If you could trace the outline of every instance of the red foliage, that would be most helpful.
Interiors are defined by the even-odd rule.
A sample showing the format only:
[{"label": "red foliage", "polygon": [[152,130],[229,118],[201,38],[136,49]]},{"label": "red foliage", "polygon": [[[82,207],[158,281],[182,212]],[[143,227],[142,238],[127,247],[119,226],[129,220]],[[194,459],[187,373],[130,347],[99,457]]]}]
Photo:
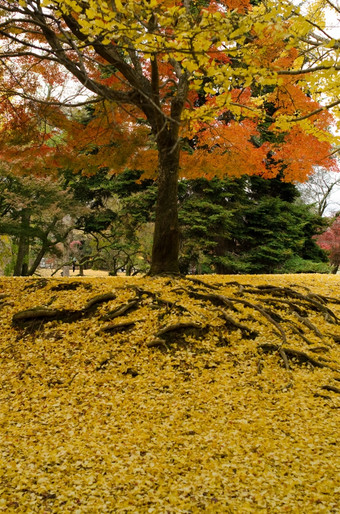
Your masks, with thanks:
[{"label": "red foliage", "polygon": [[334,221],[332,225],[323,233],[315,238],[316,242],[320,247],[328,252],[330,261],[332,265],[336,267],[340,266],[340,215]]}]

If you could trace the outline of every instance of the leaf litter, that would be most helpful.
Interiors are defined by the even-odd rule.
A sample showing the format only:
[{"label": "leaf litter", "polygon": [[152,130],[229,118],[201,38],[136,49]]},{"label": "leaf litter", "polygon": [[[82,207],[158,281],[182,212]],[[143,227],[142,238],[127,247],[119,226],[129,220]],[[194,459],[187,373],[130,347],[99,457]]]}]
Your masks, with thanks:
[{"label": "leaf litter", "polygon": [[340,458],[339,445],[340,407],[340,319],[339,277],[320,275],[259,276],[174,278],[125,277],[35,280],[30,278],[1,278],[0,283],[0,347],[1,357],[0,436],[0,512],[73,512],[82,513],[129,512],[184,513],[207,512],[275,512],[338,513],[340,503]]}]

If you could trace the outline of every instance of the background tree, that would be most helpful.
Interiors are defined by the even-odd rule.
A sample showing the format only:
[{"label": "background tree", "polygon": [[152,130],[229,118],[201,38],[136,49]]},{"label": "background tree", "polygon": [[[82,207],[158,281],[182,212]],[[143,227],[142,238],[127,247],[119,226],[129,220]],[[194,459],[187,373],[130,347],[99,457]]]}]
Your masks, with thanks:
[{"label": "background tree", "polygon": [[[210,178],[213,174],[229,174],[239,176],[245,173],[274,177],[284,167],[285,180],[304,180],[314,164],[332,167],[332,162],[327,157],[332,137],[326,133],[330,119],[316,101],[326,84],[330,107],[338,105],[336,82],[327,80],[332,72],[337,69],[338,44],[323,31],[321,40],[318,33],[319,19],[314,18],[312,23],[301,16],[290,2],[269,1],[262,3],[235,0],[200,2],[164,2],[153,0],[134,2],[54,1],[0,1],[2,20],[1,24],[4,95],[7,101],[15,95],[32,100],[32,77],[52,77],[59,65],[103,102],[102,110],[107,114],[107,126],[119,141],[119,126],[124,125],[130,132],[133,144],[138,140],[139,152],[123,152],[123,144],[116,144],[113,137],[107,138],[96,158],[104,163],[120,153],[130,166],[135,159],[144,159],[153,175],[158,174],[158,193],[151,273],[178,272],[179,232],[177,210],[177,188],[180,165],[186,178],[196,173]],[[256,144],[258,134],[257,125],[264,118],[283,134],[280,145],[268,143]],[[183,139],[197,137],[200,154],[183,147]],[[269,117],[264,105],[268,101],[275,104],[275,115]],[[197,101],[201,90],[211,98],[203,104]],[[98,130],[90,133],[103,139],[102,125],[97,125]],[[251,87],[252,83],[259,86],[254,96]],[[50,96],[48,102],[51,107],[54,99]],[[273,86],[269,96],[267,86]]]},{"label": "background tree", "polygon": [[75,199],[88,207],[88,212],[78,218],[76,228],[92,239],[92,253],[82,257],[82,261],[109,271],[114,275],[123,268],[127,273],[148,271],[150,264],[150,223],[154,218],[154,211],[156,196],[156,189],[152,180],[139,180],[143,172],[136,170],[126,170],[118,175],[111,175],[106,168],[102,168],[89,177],[68,170],[64,172],[67,186],[72,190]]},{"label": "background tree", "polygon": [[311,271],[327,271],[327,257],[313,241],[313,236],[319,233],[327,224],[321,217],[312,212],[308,206],[296,203],[299,193],[294,185],[275,179],[266,179],[245,176],[240,179],[209,180],[201,179],[180,183],[180,208],[179,213],[182,229],[180,263],[182,272],[249,273],[261,273]]},{"label": "background tree", "polygon": [[75,200],[73,195],[67,189],[63,188],[61,182],[53,179],[37,177],[32,181],[32,177],[16,177],[7,173],[1,173],[0,180],[1,201],[0,206],[0,234],[5,234],[11,236],[15,245],[15,261],[13,265],[13,275],[33,275],[45,254],[59,254],[58,245],[66,240],[69,233],[73,227],[73,220],[87,210]]},{"label": "background tree", "polygon": [[340,178],[337,172],[328,171],[322,168],[317,168],[313,174],[309,178],[307,182],[299,185],[299,189],[302,201],[307,204],[312,205],[317,213],[322,216],[338,210],[340,206]]},{"label": "background tree", "polygon": [[[179,185],[179,215],[181,231],[180,246],[180,269],[182,273],[255,273],[328,271],[326,255],[316,244],[312,237],[324,229],[326,221],[312,211],[308,206],[296,202],[300,194],[294,185],[275,179],[243,176],[239,179],[206,179],[180,180]],[[81,219],[78,226],[97,243],[88,259],[94,266],[109,270],[113,274],[123,268],[129,273],[129,264],[134,270],[147,271],[150,260],[150,246],[143,247],[143,237],[149,238],[156,197],[156,188],[151,180],[138,182],[142,172],[130,170],[116,176],[109,176],[107,172],[102,171],[90,177],[71,174],[77,198],[86,198],[87,205],[91,205],[91,211]]]},{"label": "background tree", "polygon": [[317,243],[322,249],[327,251],[330,261],[333,266],[333,272],[335,275],[338,271],[340,264],[340,217],[338,214],[334,220],[330,227],[324,232],[316,238]]}]

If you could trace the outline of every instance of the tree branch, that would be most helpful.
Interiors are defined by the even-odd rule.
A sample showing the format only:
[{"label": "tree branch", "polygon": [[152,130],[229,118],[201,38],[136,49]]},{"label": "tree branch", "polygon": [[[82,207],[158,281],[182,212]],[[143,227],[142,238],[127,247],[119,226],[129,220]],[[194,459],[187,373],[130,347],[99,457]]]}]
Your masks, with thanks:
[{"label": "tree branch", "polygon": [[336,106],[340,104],[340,100],[337,100],[332,103],[325,106],[323,106],[303,116],[301,116],[297,118],[292,119],[291,122],[298,122],[308,118],[317,114],[325,110],[331,109],[331,108]]}]

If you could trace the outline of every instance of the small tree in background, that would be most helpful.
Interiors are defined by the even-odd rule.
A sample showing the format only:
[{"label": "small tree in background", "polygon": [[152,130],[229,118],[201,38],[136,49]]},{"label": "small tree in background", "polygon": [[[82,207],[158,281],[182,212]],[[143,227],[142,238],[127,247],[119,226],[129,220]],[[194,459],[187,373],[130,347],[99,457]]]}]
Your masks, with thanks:
[{"label": "small tree in background", "polygon": [[335,274],[338,272],[340,264],[340,214],[334,220],[331,226],[324,232],[320,235],[316,237],[316,241],[319,246],[328,253],[329,259],[333,267],[333,273]]},{"label": "small tree in background", "polygon": [[339,209],[340,203],[339,197],[340,193],[340,177],[338,172],[328,171],[322,168],[317,168],[313,174],[309,178],[307,182],[297,185],[300,192],[302,201],[314,207],[315,212],[321,216],[327,215],[332,215]]},{"label": "small tree in background", "polygon": [[13,248],[15,249],[13,268],[13,275],[33,275],[40,263],[42,258],[47,254],[59,254],[58,244],[66,241],[68,235],[74,225],[70,221],[75,220],[82,212],[86,212],[86,208],[74,199],[70,191],[64,188],[61,182],[48,178],[37,177],[33,180],[29,177],[16,177],[8,173],[3,173],[0,177],[0,190],[1,194],[0,211],[0,233],[10,236],[15,244]]}]

